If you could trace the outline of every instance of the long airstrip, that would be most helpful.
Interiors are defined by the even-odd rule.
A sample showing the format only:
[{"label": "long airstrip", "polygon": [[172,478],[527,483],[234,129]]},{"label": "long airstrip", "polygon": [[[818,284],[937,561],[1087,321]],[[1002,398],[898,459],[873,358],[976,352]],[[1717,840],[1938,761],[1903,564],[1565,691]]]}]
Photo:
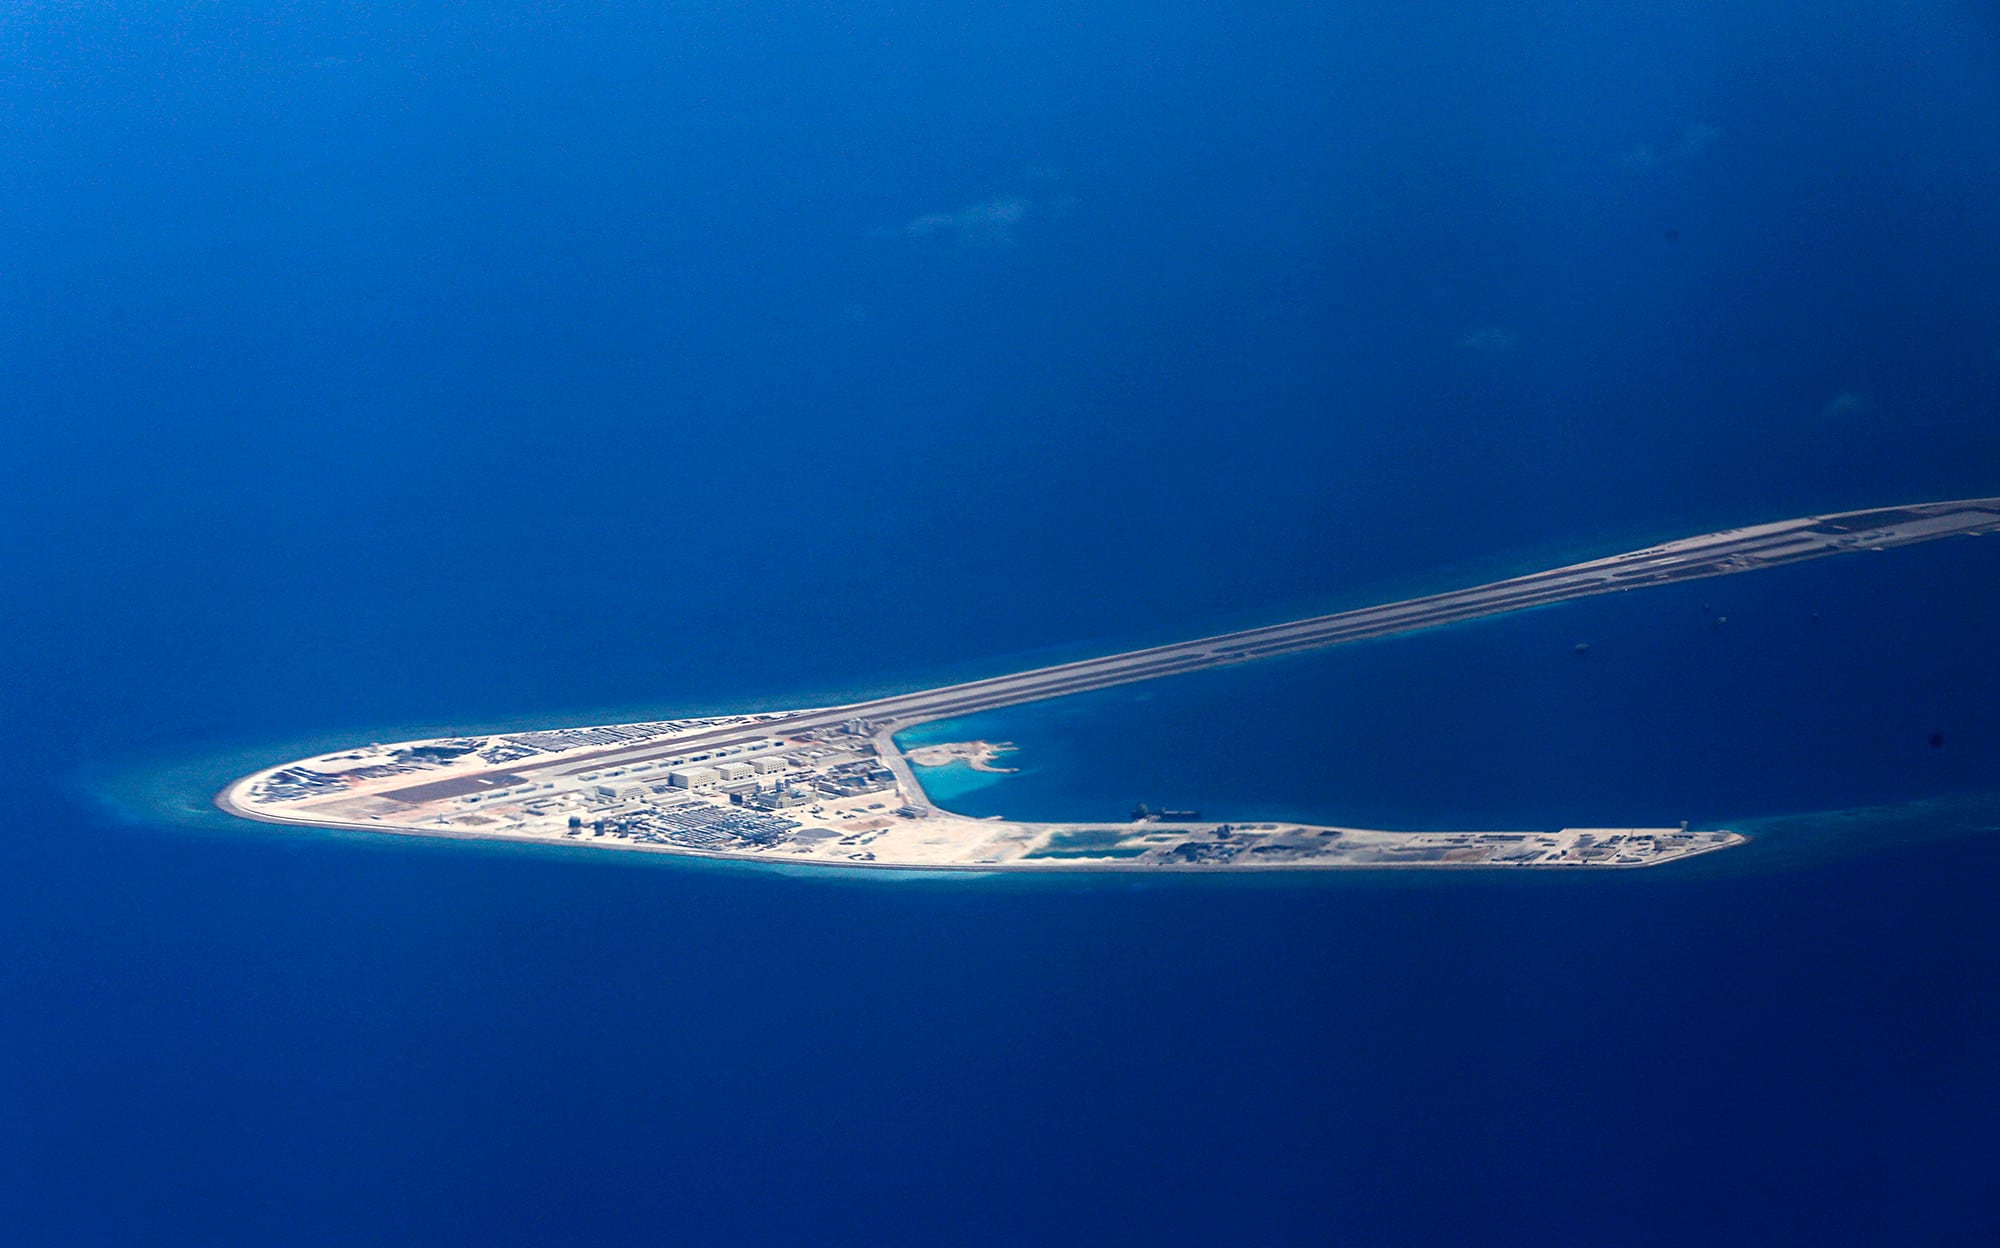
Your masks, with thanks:
[{"label": "long airstrip", "polygon": [[1475,587],[839,706],[762,714],[571,728],[371,745],[271,767],[236,781],[215,799],[229,813],[265,822],[418,834],[584,844],[609,848],[847,866],[993,870],[1325,868],[1347,866],[1646,866],[1727,847],[1743,839],[1727,831],[1645,828],[1397,833],[1319,825],[1206,822],[1193,812],[1137,812],[1130,823],[1031,823],[963,818],[935,807],[917,775],[925,763],[993,759],[986,742],[905,754],[894,735],[923,722],[1452,623],[1590,596],[1759,570],[1827,556],[2000,531],[2000,497],[1815,516],[1712,533]]}]

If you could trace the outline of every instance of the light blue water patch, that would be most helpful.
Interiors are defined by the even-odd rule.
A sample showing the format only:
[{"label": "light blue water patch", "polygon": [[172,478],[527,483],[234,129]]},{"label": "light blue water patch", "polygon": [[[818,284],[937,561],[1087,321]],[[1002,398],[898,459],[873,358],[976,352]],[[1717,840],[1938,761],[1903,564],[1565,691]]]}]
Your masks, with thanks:
[{"label": "light blue water patch", "polygon": [[1017,741],[1021,773],[939,799],[962,813],[1033,819],[1123,819],[1134,804],[1196,808],[1217,819],[1283,818],[1395,828],[1447,828],[1659,825],[1887,804],[1987,790],[2000,770],[2000,677],[1985,655],[2000,607],[2000,542],[1984,539],[1864,555],[1572,603],[1307,655],[1134,685],[925,726],[925,739]]},{"label": "light blue water patch", "polygon": [[[1654,871],[1195,877],[822,875],[605,852],[205,823],[214,787],[307,741],[646,717],[562,708],[823,704],[1466,582],[1736,523],[2000,490],[2000,233],[2000,85],[1989,5],[1715,6],[1054,4],[287,6],[284,22],[245,21],[239,6],[43,5],[10,26],[2,128],[0,407],[12,417],[0,466],[0,727],[11,775],[0,823],[0,1224],[16,1244],[535,1244],[679,1238],[736,1245],[1989,1243],[2000,843],[1924,796],[1993,784],[1992,552],[1952,548],[1569,609],[1007,713],[942,735],[1018,741],[1021,771],[959,793],[954,807],[1122,818],[1134,802],[1408,824],[1877,811],[1756,824],[1753,846]],[[203,742],[279,744],[117,792],[122,818],[46,783],[87,761],[199,751]],[[1846,838],[1895,848],[1795,860],[1778,849]],[[1065,1182],[992,1187],[1024,1165]]]},{"label": "light blue water patch", "polygon": [[976,770],[963,760],[953,760],[941,766],[913,768],[915,775],[933,801],[945,805],[976,791],[989,787],[1006,778],[1004,773]]}]

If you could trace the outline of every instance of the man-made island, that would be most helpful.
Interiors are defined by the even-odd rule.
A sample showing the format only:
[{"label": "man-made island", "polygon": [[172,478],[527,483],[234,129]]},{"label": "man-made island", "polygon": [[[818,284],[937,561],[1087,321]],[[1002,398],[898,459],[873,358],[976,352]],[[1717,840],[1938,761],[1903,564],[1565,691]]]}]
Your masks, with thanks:
[{"label": "man-made island", "polygon": [[272,767],[237,780],[216,797],[223,811],[263,822],[440,836],[488,838],[809,864],[958,870],[1199,869],[1461,866],[1621,867],[1655,865],[1742,843],[1732,832],[1663,828],[1393,832],[1288,823],[1203,821],[1190,812],[1144,813],[1130,823],[1035,823],[957,816],[932,805],[912,767],[962,760],[987,770],[1000,747],[977,741],[902,751],[894,735],[916,724],[1121,684],[1420,629],[1583,597],[1760,569],[1833,554],[2000,531],[2000,497],[1817,516],[1713,533],[1476,587],[841,706],[756,714],[471,736],[369,745]]}]

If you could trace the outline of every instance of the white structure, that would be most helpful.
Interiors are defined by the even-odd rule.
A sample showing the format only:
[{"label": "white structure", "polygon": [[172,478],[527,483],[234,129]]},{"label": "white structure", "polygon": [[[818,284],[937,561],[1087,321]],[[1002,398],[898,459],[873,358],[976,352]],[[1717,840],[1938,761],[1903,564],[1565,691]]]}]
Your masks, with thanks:
[{"label": "white structure", "polygon": [[722,774],[714,767],[690,767],[671,770],[668,775],[669,783],[675,787],[690,789],[704,788],[712,786],[720,781]]},{"label": "white structure", "polygon": [[754,774],[755,770],[752,764],[744,762],[729,762],[721,764],[715,769],[723,780],[732,781],[744,779]]}]

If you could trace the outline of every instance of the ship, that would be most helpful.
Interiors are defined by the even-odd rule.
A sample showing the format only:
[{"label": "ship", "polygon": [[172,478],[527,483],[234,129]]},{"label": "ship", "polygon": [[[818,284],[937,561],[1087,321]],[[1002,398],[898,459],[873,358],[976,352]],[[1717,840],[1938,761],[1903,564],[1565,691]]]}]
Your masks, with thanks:
[{"label": "ship", "polygon": [[1199,822],[1202,818],[1202,811],[1186,809],[1164,809],[1154,810],[1144,803],[1140,803],[1132,810],[1131,817],[1134,822]]}]

